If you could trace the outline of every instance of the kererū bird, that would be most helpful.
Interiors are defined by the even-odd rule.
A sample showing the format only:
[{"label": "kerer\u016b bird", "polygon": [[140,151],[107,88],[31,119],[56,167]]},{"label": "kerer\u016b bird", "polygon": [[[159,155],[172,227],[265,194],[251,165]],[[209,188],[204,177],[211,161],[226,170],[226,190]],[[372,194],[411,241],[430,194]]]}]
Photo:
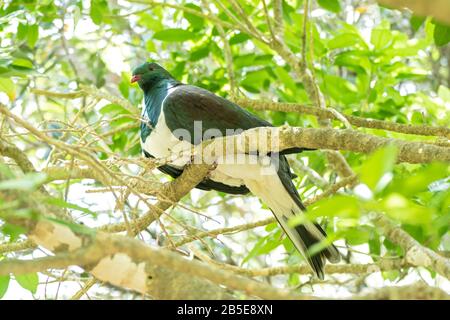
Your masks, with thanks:
[{"label": "kerer\u016b bird", "polygon": [[[273,126],[268,122],[260,119],[237,105],[202,88],[181,83],[172,77],[170,73],[158,64],[147,62],[134,69],[132,75],[131,82],[137,82],[144,93],[144,104],[140,129],[142,150],[146,157],[171,159],[168,163],[159,167],[162,172],[175,178],[182,174],[185,165],[190,161],[190,157],[170,157],[186,150],[191,150],[193,146],[201,143],[211,130],[222,135],[236,134],[234,130],[246,130],[251,128]],[[226,161],[218,164],[205,180],[196,187],[205,190],[216,190],[233,194],[245,194],[251,192],[262,200],[271,210],[279,223],[298,251],[305,257],[313,271],[319,278],[323,280],[325,260],[335,263],[340,260],[340,255],[335,246],[331,244],[314,255],[309,254],[308,249],[325,238],[326,234],[318,223],[306,222],[295,227],[288,226],[288,221],[291,217],[301,214],[306,210],[292,181],[294,177],[284,154],[303,151],[299,148],[294,148],[275,154],[243,154],[240,161]],[[272,161],[275,156],[277,165]]]}]

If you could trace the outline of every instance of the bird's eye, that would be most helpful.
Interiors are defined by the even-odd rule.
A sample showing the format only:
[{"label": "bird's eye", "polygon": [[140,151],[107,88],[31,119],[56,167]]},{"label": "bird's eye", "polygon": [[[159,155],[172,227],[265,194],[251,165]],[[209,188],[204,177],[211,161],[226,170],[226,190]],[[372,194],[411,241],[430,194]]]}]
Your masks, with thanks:
[{"label": "bird's eye", "polygon": [[148,70],[149,69],[151,71],[155,70],[154,69],[153,66],[149,66]]}]

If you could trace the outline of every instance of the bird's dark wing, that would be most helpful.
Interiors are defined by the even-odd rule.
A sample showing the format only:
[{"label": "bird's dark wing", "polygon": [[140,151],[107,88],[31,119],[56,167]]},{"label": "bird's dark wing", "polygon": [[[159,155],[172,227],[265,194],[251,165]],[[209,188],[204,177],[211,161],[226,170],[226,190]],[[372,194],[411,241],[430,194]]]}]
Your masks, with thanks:
[{"label": "bird's dark wing", "polygon": [[[245,130],[257,127],[262,127],[273,126],[268,122],[263,120],[243,109],[237,105],[204,89],[188,85],[180,86],[166,98],[163,107],[166,123],[170,130],[183,129],[187,130],[191,136],[191,143],[195,144],[199,144],[204,133],[209,129],[217,129],[221,132],[222,136],[229,135],[226,131],[228,129],[238,130],[239,129]],[[194,138],[194,121],[201,121],[201,130]],[[200,132],[201,137],[197,137]]]},{"label": "bird's dark wing", "polygon": [[[274,127],[271,123],[261,119],[244,109],[228,100],[214,94],[204,89],[198,87],[187,85],[181,85],[172,93],[167,97],[164,103],[164,112],[167,126],[173,131],[180,128],[187,130],[190,134],[190,142],[194,144],[199,144],[205,131],[212,128],[220,130],[222,136],[229,135],[226,131],[228,129],[238,130],[239,129],[245,130],[258,127]],[[280,154],[291,154],[313,149],[295,147],[280,151]],[[194,125],[194,121],[202,121],[201,132],[197,135],[193,134],[195,130]]]}]

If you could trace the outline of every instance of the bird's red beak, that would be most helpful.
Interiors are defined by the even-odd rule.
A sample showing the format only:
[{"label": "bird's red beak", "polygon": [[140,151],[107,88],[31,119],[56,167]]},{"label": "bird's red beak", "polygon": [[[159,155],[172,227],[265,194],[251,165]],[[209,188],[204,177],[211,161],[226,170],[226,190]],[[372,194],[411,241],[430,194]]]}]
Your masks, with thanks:
[{"label": "bird's red beak", "polygon": [[137,82],[137,81],[141,80],[141,76],[139,75],[133,75],[131,79],[131,83]]}]

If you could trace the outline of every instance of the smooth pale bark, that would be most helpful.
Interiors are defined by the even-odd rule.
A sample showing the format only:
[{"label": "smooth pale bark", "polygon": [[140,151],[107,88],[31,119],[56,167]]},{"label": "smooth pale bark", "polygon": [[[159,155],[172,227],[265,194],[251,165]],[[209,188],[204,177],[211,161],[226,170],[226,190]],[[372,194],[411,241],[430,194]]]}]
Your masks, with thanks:
[{"label": "smooth pale bark", "polygon": [[412,10],[416,16],[432,16],[437,20],[444,23],[450,25],[450,1],[446,0],[378,0],[378,3],[390,7],[398,9],[408,8]]}]

